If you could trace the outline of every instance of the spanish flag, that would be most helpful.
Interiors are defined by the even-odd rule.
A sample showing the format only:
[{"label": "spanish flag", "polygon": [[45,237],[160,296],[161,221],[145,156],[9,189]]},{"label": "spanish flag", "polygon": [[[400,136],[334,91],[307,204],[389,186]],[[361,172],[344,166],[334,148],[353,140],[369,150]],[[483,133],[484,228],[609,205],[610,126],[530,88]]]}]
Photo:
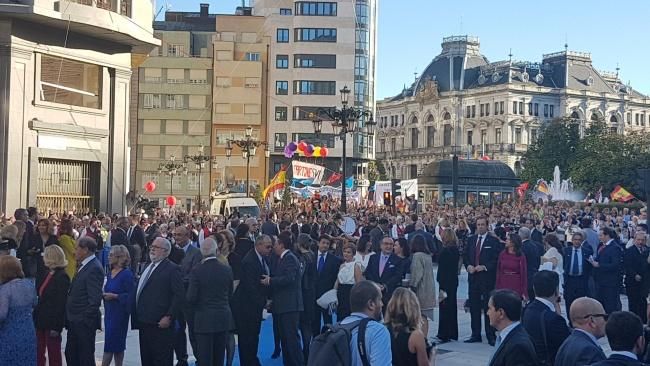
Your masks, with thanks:
[{"label": "spanish flag", "polygon": [[635,198],[632,194],[619,185],[617,185],[611,193],[610,196],[612,200],[612,201],[616,201],[627,202]]},{"label": "spanish flag", "polygon": [[263,191],[263,198],[266,199],[269,195],[274,193],[285,188],[286,178],[286,166],[282,166],[282,168],[278,171],[269,184]]},{"label": "spanish flag", "polygon": [[537,183],[537,191],[541,192],[548,195],[550,191],[550,190],[547,183],[544,180],[540,179]]}]

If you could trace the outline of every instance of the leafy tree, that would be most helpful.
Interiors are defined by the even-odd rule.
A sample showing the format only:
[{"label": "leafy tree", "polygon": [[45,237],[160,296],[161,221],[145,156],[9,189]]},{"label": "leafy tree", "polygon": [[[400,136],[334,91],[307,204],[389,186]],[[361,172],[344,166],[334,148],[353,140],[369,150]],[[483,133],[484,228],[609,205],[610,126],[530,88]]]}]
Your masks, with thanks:
[{"label": "leafy tree", "polygon": [[252,195],[260,207],[264,205],[263,189],[261,186],[257,185],[251,189],[253,190],[252,194],[253,193]]},{"label": "leafy tree", "polygon": [[289,184],[285,184],[285,188],[282,195],[281,200],[282,206],[285,210],[286,209],[291,205],[292,198],[291,193],[290,186]]},{"label": "leafy tree", "polygon": [[380,180],[387,180],[387,178],[385,168],[382,162],[377,162],[375,159],[374,161],[370,161],[368,167],[368,177],[371,182],[374,182]]},{"label": "leafy tree", "polygon": [[534,185],[539,177],[550,181],[556,164],[563,171],[568,171],[575,158],[580,140],[579,125],[573,120],[567,118],[554,120],[543,128],[539,137],[535,143],[530,146],[524,156],[523,169],[520,176],[523,181],[527,181]]}]

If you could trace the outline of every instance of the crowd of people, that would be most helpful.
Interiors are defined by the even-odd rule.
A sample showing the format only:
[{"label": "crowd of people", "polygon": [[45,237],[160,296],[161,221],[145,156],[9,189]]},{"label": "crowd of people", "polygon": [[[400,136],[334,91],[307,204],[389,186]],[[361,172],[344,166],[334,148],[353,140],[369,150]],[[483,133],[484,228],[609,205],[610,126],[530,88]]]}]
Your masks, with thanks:
[{"label": "crowd of people", "polygon": [[[123,365],[128,330],[138,330],[140,353],[141,365],[188,365],[188,343],[199,365],[231,365],[237,352],[241,365],[259,365],[260,329],[266,313],[272,314],[274,358],[282,357],[285,365],[317,365],[329,345],[327,337],[348,326],[351,365],[429,365],[435,363],[435,345],[459,340],[458,307],[465,307],[471,317],[471,335],[464,343],[484,342],[496,347],[488,365],[597,365],[636,364],[645,351],[644,325],[647,321],[647,299],[650,288],[650,246],[646,210],[603,208],[565,203],[496,204],[489,207],[428,205],[420,212],[392,212],[389,208],[356,205],[341,213],[334,202],[316,205],[307,199],[296,199],[290,207],[265,210],[261,218],[163,211],[125,216],[39,213],[37,208],[20,209],[0,223],[0,365],[62,365],[62,333],[66,331],[65,358],[68,365],[95,365],[95,333],[101,328],[105,333],[102,365]],[[596,340],[606,334],[613,352],[607,360]],[[462,272],[467,272],[468,294],[457,294]],[[622,311],[621,296],[627,295],[629,311]]]}]

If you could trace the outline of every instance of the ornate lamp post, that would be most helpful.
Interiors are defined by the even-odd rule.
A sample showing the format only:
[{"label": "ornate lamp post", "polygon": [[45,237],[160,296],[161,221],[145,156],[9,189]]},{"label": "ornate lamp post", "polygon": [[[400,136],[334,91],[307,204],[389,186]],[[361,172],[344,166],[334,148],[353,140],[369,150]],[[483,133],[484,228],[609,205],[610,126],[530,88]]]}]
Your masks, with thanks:
[{"label": "ornate lamp post", "polygon": [[181,164],[176,162],[174,155],[171,155],[168,161],[159,164],[158,171],[159,175],[166,174],[170,176],[170,196],[173,196],[173,180],[174,176],[181,174],[187,175],[188,171],[186,163]]},{"label": "ornate lamp post", "polygon": [[253,128],[249,125],[245,131],[245,138],[240,140],[234,140],[228,139],[226,147],[226,157],[230,158],[232,154],[233,144],[241,148],[243,159],[246,159],[246,196],[250,197],[250,160],[252,156],[255,156],[257,148],[263,145],[265,146],[265,157],[270,158],[270,151],[267,142],[258,140],[258,139],[252,137]]},{"label": "ornate lamp post", "polygon": [[202,208],[201,191],[201,186],[202,170],[204,169],[207,162],[211,162],[212,169],[216,170],[218,166],[217,157],[204,154],[204,147],[202,144],[195,155],[186,155],[184,158],[184,164],[186,165],[190,162],[194,163],[197,170],[199,174],[198,189],[198,208],[199,212]]},{"label": "ornate lamp post", "polygon": [[322,129],[322,121],[321,116],[326,117],[331,123],[335,135],[341,139],[343,147],[342,158],[342,167],[341,169],[343,182],[341,196],[341,210],[344,214],[347,210],[345,179],[346,179],[346,163],[347,157],[346,153],[347,139],[347,134],[356,134],[354,133],[364,134],[370,137],[374,136],[374,127],[377,125],[373,118],[372,111],[352,107],[348,107],[350,89],[346,86],[340,90],[342,108],[338,109],[334,108],[326,109],[319,108],[313,120],[314,130],[317,135],[321,133]]}]

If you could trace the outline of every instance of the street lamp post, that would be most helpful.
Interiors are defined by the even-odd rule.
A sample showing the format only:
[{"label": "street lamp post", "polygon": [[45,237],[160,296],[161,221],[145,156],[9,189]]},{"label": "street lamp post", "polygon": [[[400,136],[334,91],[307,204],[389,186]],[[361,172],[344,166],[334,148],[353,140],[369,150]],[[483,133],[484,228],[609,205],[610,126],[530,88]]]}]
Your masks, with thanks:
[{"label": "street lamp post", "polygon": [[168,161],[159,164],[158,171],[159,175],[166,174],[170,176],[170,195],[173,196],[173,180],[174,176],[181,174],[181,173],[187,175],[188,171],[186,163],[181,164],[176,162],[174,155],[171,155]]},{"label": "street lamp post", "polygon": [[195,155],[186,155],[184,159],[184,164],[191,162],[195,164],[196,169],[198,169],[199,176],[198,185],[198,209],[200,212],[202,208],[201,191],[202,169],[205,168],[205,164],[211,161],[211,165],[213,170],[217,169],[218,165],[216,156],[206,155],[204,153],[204,147],[202,144]]},{"label": "street lamp post", "polygon": [[270,158],[270,151],[267,142],[258,140],[258,139],[252,137],[253,128],[249,125],[245,131],[245,138],[240,140],[228,139],[226,147],[226,157],[230,158],[232,154],[233,144],[241,148],[243,158],[246,159],[246,196],[250,197],[250,162],[251,156],[255,156],[258,147],[265,146],[265,157]]},{"label": "street lamp post", "polygon": [[[374,129],[376,122],[374,121],[372,111],[352,107],[348,107],[350,89],[346,86],[340,90],[342,108],[338,109],[334,108],[326,109],[319,108],[312,121],[317,135],[321,133],[322,129],[322,121],[321,116],[326,117],[331,123],[335,134],[341,139],[343,148],[342,155],[342,166],[341,170],[342,174],[341,209],[343,213],[347,212],[346,192],[345,181],[346,177],[347,143],[347,134],[364,133],[365,126],[365,134],[371,138],[374,134]],[[359,123],[360,120],[366,123]],[[368,121],[364,121],[367,117]]]}]

